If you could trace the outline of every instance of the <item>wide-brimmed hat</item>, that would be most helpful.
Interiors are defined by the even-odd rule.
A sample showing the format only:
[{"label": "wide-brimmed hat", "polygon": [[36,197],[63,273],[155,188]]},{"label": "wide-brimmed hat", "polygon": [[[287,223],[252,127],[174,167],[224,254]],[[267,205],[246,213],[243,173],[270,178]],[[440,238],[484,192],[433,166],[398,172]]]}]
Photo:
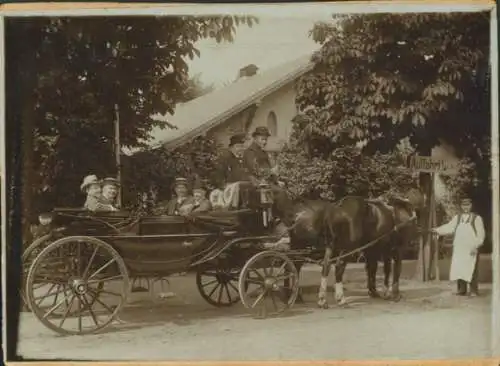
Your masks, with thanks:
[{"label": "wide-brimmed hat", "polygon": [[105,178],[102,180],[102,184],[103,186],[108,185],[113,185],[117,187],[121,186],[120,185],[120,183],[116,178],[108,177],[109,178]]},{"label": "wide-brimmed hat", "polygon": [[100,182],[97,177],[96,175],[89,175],[85,177],[84,177],[83,181],[80,187],[81,191],[85,191],[87,187],[93,184],[100,184]]},{"label": "wide-brimmed hat", "polygon": [[271,136],[271,134],[268,129],[267,127],[263,126],[258,126],[260,127],[256,127],[256,128],[252,134],[252,137],[261,136],[267,137]]},{"label": "wide-brimmed hat", "polygon": [[230,147],[236,144],[244,144],[246,140],[246,135],[242,133],[237,133],[239,134],[235,134],[230,137],[230,141],[229,145]]}]

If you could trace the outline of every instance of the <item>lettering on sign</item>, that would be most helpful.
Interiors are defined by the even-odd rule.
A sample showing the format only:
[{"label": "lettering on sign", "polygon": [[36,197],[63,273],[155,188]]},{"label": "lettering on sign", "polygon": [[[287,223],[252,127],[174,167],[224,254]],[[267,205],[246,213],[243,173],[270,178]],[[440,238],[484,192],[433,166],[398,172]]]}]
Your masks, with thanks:
[{"label": "lettering on sign", "polygon": [[454,173],[458,171],[458,164],[449,160],[433,158],[428,156],[410,156],[408,162],[409,168],[421,172],[425,172],[448,173]]}]

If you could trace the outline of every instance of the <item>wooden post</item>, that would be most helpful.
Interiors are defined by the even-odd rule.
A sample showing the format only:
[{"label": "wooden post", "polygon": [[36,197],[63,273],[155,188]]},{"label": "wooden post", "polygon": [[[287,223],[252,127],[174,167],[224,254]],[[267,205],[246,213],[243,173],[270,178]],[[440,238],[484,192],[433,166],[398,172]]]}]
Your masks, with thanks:
[{"label": "wooden post", "polygon": [[121,174],[121,155],[120,132],[120,121],[119,108],[117,103],[114,107],[115,111],[114,131],[115,137],[114,145],[115,149],[115,154],[117,173],[117,179],[120,185],[120,188],[118,193],[117,202],[118,206],[122,208],[122,191],[121,187],[122,183]]},{"label": "wooden post", "polygon": [[[434,250],[434,280],[440,281],[439,260],[439,241],[434,234],[430,234],[432,235],[431,240]],[[437,216],[436,203],[435,189],[436,181],[436,173],[432,173],[432,180],[431,213],[430,228],[435,227],[437,223],[436,214]]]}]

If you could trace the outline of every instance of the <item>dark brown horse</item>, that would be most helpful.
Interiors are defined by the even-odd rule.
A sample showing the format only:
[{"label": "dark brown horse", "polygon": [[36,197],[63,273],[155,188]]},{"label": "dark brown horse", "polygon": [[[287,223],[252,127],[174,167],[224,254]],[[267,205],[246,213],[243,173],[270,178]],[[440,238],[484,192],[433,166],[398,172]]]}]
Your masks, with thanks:
[{"label": "dark brown horse", "polygon": [[[333,262],[335,262],[335,298],[340,305],[345,303],[342,280],[346,265],[346,260],[351,254],[363,252],[366,259],[366,269],[368,277],[368,287],[369,295],[373,297],[379,297],[376,287],[376,273],[379,259],[384,259],[384,284],[386,288],[385,294],[389,297],[399,300],[399,279],[401,271],[401,253],[405,243],[409,240],[413,211],[410,205],[402,200],[393,200],[390,206],[378,201],[371,201],[362,197],[348,196],[336,203],[319,200],[292,200],[284,190],[274,187],[274,212],[290,229],[291,249],[299,249],[307,246],[311,246],[324,252],[322,263],[322,275],[318,297],[318,305],[323,308],[329,307],[326,300],[327,279]],[[392,287],[389,280],[394,260],[394,266]],[[299,271],[302,264],[297,265]]]}]

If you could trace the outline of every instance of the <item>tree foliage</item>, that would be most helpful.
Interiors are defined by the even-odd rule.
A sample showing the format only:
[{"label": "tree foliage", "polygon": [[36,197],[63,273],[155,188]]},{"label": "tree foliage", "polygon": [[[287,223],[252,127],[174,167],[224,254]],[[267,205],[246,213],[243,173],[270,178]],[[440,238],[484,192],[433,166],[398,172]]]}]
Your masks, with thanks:
[{"label": "tree foliage", "polygon": [[366,151],[390,151],[403,137],[408,137],[417,150],[426,153],[442,139],[454,146],[466,147],[465,155],[477,155],[477,149],[484,149],[484,138],[489,132],[490,118],[489,89],[487,81],[489,53],[489,16],[485,13],[437,13],[433,14],[370,14],[336,17],[335,22],[317,24],[311,32],[313,38],[323,46],[314,57],[315,70],[302,80],[298,89],[297,102],[302,113],[309,120],[308,134],[331,145],[349,143],[367,140]]},{"label": "tree foliage", "polygon": [[[251,26],[256,20],[251,17],[216,16],[210,17],[177,16],[173,17],[118,17],[10,18],[6,20],[7,86],[10,96],[8,116],[10,136],[15,137],[17,126],[21,126],[24,198],[25,211],[37,211],[37,207],[31,208],[31,195],[53,205],[80,206],[82,198],[77,189],[83,176],[92,173],[102,176],[115,174],[113,138],[114,134],[115,104],[119,107],[120,141],[125,147],[142,147],[151,129],[161,124],[150,117],[156,113],[174,113],[176,103],[183,100],[190,83],[186,60],[200,55],[194,44],[201,38],[210,37],[220,42],[233,40],[237,25],[244,23]],[[16,157],[12,156],[11,167],[13,172]]]},{"label": "tree foliage", "polygon": [[363,154],[360,148],[354,147],[337,148],[328,156],[312,156],[298,147],[287,148],[279,155],[278,162],[281,174],[281,179],[285,181],[289,190],[297,196],[312,198],[320,198],[334,201],[348,195],[360,195],[366,197],[378,197],[390,192],[396,195],[404,195],[407,191],[415,186],[415,182],[410,171],[404,165],[404,156],[398,153],[384,154],[377,153],[372,156]]},{"label": "tree foliage", "polygon": [[205,85],[201,80],[201,74],[197,74],[188,79],[187,86],[184,92],[184,95],[181,101],[183,102],[187,102],[191,100],[195,99],[211,92],[215,90],[215,86],[213,84]]}]

